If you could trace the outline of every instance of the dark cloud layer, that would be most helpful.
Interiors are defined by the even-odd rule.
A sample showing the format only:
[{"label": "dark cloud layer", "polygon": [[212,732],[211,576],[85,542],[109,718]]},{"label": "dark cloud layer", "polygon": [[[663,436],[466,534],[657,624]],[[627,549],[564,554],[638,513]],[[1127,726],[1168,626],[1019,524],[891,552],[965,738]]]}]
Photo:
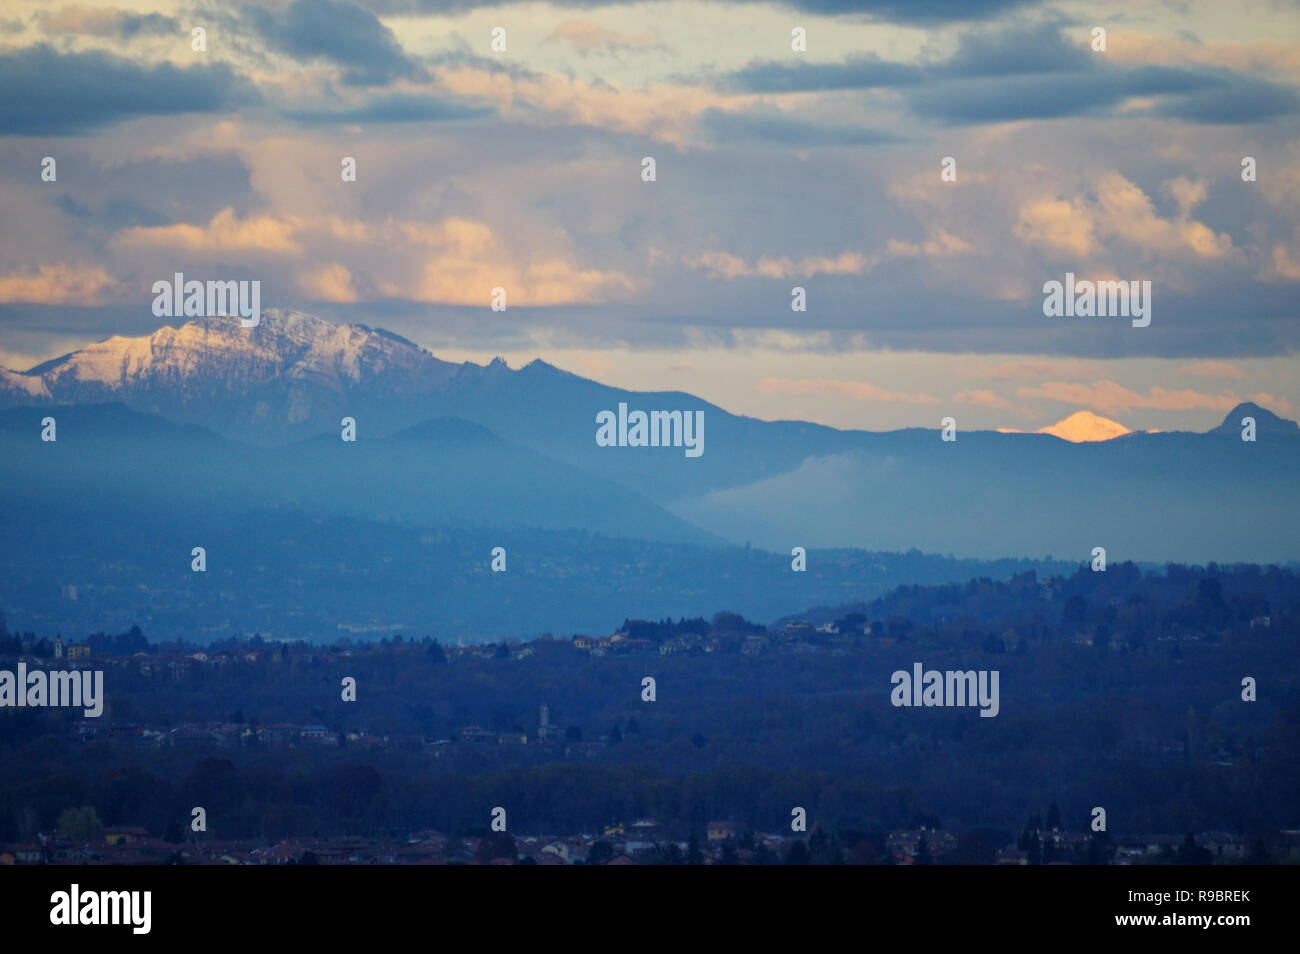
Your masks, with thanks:
[{"label": "dark cloud layer", "polygon": [[865,127],[842,124],[832,124],[796,119],[774,111],[737,112],[710,108],[699,117],[702,128],[714,141],[727,142],[742,140],[754,140],[780,143],[789,146],[797,145],[802,147],[846,145],[869,145],[896,141],[897,137],[889,133]]},{"label": "dark cloud layer", "polygon": [[337,123],[393,123],[442,121],[480,118],[495,113],[493,108],[438,99],[433,97],[414,95],[390,95],[375,98],[357,107],[337,110],[299,110],[285,112],[287,117],[303,125],[325,125]]},{"label": "dark cloud layer", "polygon": [[379,21],[375,14],[350,0],[294,0],[282,14],[260,7],[248,7],[244,13],[244,26],[261,37],[269,46],[303,61],[324,60],[342,67],[344,83],[359,86],[380,86],[399,78],[419,75],[421,71],[417,64],[406,56],[392,32]]},{"label": "dark cloud layer", "polygon": [[[1037,0],[785,0],[784,5],[805,12],[829,16],[851,16],[871,18],[889,22],[933,25],[939,23],[990,20],[1012,10],[1029,5]],[[480,8],[501,6],[516,0],[363,0],[366,7],[381,15],[420,13],[450,15]],[[564,6],[588,9],[641,3],[645,0],[566,0]],[[781,0],[732,0],[738,5],[754,2],[781,2]]]},{"label": "dark cloud layer", "polygon": [[0,129],[11,135],[58,135],[77,134],[119,122],[146,116],[226,112],[261,100],[254,87],[224,64],[180,68],[167,64],[148,68],[102,52],[62,53],[45,44],[0,54]]},{"label": "dark cloud layer", "polygon": [[1132,97],[1157,97],[1161,100],[1149,114],[1200,123],[1235,123],[1258,122],[1297,112],[1297,95],[1293,89],[1226,69],[1209,67],[1117,66],[1082,43],[1068,43],[1058,22],[1041,22],[1013,29],[972,31],[963,36],[954,54],[944,60],[918,65],[888,62],[874,55],[855,56],[838,63],[757,61],[722,77],[716,84],[723,89],[760,93],[809,92],[898,88],[904,90],[904,100],[916,115],[951,125],[1102,114]]}]

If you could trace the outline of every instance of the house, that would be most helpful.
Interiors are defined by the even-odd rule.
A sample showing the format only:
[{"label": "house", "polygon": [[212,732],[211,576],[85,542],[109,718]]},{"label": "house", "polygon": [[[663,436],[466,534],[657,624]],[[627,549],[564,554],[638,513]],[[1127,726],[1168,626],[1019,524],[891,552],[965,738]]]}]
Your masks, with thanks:
[{"label": "house", "polygon": [[11,846],[10,850],[18,864],[40,864],[43,860],[43,847],[38,844],[19,844]]},{"label": "house", "polygon": [[461,740],[468,742],[486,743],[488,742],[495,743],[499,740],[496,734],[477,726],[469,726],[461,730]]},{"label": "house", "polygon": [[737,827],[732,821],[711,821],[706,828],[706,838],[709,843],[720,842],[737,837]]},{"label": "house", "polygon": [[337,744],[337,736],[329,730],[326,726],[316,724],[304,726],[301,731],[300,737],[305,740],[315,742],[319,744]]},{"label": "house", "polygon": [[1250,624],[1250,628],[1253,630],[1257,628],[1267,629],[1271,627],[1271,618],[1267,615],[1256,617],[1251,619]]},{"label": "house", "polygon": [[597,644],[596,638],[588,636],[574,636],[572,642],[573,648],[581,650],[588,651],[594,648]]},{"label": "house", "polygon": [[[569,863],[570,854],[568,845],[562,841],[555,841],[544,846],[539,853],[540,856],[547,856],[559,859],[561,863]],[[541,862],[543,858],[539,857],[537,860]]]},{"label": "house", "polygon": [[133,827],[106,830],[104,838],[107,844],[112,845],[130,844],[140,839],[148,837],[148,832],[143,828]]},{"label": "house", "polygon": [[90,646],[88,642],[77,642],[75,643],[70,643],[67,648],[67,658],[70,660],[89,659],[91,654]]}]

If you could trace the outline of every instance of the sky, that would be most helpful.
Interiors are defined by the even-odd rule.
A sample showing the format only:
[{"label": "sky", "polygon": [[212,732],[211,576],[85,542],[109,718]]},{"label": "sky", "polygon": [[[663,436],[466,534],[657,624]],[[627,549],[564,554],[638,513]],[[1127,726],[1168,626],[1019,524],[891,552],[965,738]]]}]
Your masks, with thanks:
[{"label": "sky", "polygon": [[[71,3],[4,0],[0,31],[0,365],[17,370],[115,334],[142,335],[174,320],[152,315],[153,282],[172,278],[261,280],[263,307],[288,307],[395,331],[449,360],[543,360],[613,386],[689,391],[737,413],[875,430],[912,426],[1035,429],[1085,409],[1138,429],[1208,429],[1243,399],[1300,417],[1300,294],[1300,4],[1275,0],[1053,3],[1024,0],[801,0],[797,2],[481,3],[474,0],[336,0]],[[1045,317],[1043,284],[1066,278],[1151,282],[1151,319]],[[504,312],[489,307],[495,287],[507,292]],[[355,182],[341,176],[344,156],[356,160]],[[807,310],[791,310],[794,288],[803,288]],[[54,182],[41,179],[46,156],[56,160]],[[1255,181],[1243,181],[1244,158],[1254,159]]]}]

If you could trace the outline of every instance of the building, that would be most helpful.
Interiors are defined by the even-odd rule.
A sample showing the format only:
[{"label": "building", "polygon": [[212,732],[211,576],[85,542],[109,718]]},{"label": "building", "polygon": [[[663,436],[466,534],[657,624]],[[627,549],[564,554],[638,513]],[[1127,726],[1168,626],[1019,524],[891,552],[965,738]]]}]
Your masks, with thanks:
[{"label": "building", "polygon": [[709,843],[722,842],[737,836],[737,827],[732,821],[711,821],[706,828],[706,838]]},{"label": "building", "polygon": [[539,709],[539,726],[537,737],[539,742],[557,741],[562,737],[562,733],[559,728],[550,724],[549,719],[549,706],[543,703]]}]

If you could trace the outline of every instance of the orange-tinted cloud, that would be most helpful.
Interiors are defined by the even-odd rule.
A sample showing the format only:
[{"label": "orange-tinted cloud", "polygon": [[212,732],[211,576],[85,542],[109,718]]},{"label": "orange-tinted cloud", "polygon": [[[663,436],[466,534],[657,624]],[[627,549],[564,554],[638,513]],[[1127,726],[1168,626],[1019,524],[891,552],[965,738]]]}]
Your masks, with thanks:
[{"label": "orange-tinted cloud", "polygon": [[939,399],[925,394],[889,391],[866,382],[858,382],[829,379],[793,379],[765,378],[758,383],[759,392],[805,395],[829,395],[867,401],[932,405],[940,403]]}]

